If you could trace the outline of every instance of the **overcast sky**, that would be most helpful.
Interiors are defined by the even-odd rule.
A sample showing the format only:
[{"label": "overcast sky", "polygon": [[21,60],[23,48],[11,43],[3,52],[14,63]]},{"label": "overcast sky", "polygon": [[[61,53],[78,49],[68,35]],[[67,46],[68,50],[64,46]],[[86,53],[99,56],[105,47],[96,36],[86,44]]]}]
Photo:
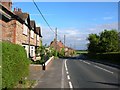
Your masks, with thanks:
[{"label": "overcast sky", "polygon": [[[62,40],[63,42],[63,36],[66,35],[66,45],[71,47],[75,49],[87,49],[87,42],[88,44],[87,38],[90,33],[99,33],[105,29],[118,29],[118,5],[117,0],[115,1],[117,2],[73,2],[36,2],[36,3],[46,19],[54,31],[57,26],[58,32],[58,40]],[[43,43],[49,45],[52,40],[53,40],[55,36],[53,31],[50,30],[46,24],[38,11],[33,3],[34,2],[14,2],[13,5],[13,7],[21,8],[23,12],[26,12],[30,14],[30,17],[31,19],[36,21],[37,26],[40,26],[42,30],[42,34],[43,38],[42,37]]]}]

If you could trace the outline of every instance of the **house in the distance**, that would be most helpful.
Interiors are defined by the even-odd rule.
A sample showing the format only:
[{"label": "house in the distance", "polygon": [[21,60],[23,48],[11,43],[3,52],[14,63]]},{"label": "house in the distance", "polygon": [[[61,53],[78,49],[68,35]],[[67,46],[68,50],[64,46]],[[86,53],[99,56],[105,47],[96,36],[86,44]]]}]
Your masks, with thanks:
[{"label": "house in the distance", "polygon": [[25,49],[27,53],[27,56],[30,57],[35,57],[35,51],[36,47],[40,46],[41,39],[42,35],[41,37],[41,31],[40,27],[36,27],[35,21],[30,20],[30,16],[29,13],[25,13],[19,8],[14,8],[14,9],[13,13],[11,10],[12,4],[12,2],[0,2],[0,14],[2,17],[0,20],[2,35],[0,36],[0,40],[3,41],[8,41],[12,43],[22,45]]},{"label": "house in the distance", "polygon": [[74,49],[71,48],[64,45],[61,40],[59,41],[58,42],[55,38],[54,41],[53,40],[50,44],[50,48],[51,47],[58,51],[58,52],[62,52],[61,51],[63,48],[65,52],[65,56],[72,56],[74,52]]}]

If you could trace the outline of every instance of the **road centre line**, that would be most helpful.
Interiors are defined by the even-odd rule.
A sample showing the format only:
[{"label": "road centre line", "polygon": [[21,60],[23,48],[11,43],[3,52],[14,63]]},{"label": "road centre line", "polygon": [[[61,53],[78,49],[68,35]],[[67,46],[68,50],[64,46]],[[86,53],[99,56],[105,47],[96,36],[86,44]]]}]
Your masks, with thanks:
[{"label": "road centre line", "polygon": [[65,73],[69,74],[68,71]]},{"label": "road centre line", "polygon": [[68,71],[67,64],[66,65],[67,60],[65,60],[65,67],[66,71]]},{"label": "road centre line", "polygon": [[67,79],[70,80],[70,76],[68,75],[67,74]]},{"label": "road centre line", "polygon": [[113,72],[106,69],[100,67],[96,65],[93,66],[95,67],[105,71],[110,73],[113,74]]},{"label": "road centre line", "polygon": [[69,80],[69,85],[72,90],[73,86],[71,82]]}]

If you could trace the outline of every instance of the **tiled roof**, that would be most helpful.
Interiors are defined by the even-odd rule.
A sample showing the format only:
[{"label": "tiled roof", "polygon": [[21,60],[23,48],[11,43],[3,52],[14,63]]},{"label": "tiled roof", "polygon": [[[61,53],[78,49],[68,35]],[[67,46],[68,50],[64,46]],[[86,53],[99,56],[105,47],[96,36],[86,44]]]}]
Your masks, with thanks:
[{"label": "tiled roof", "polygon": [[37,27],[35,25],[35,21],[33,20],[30,21],[30,25],[32,28]]},{"label": "tiled roof", "polygon": [[40,37],[43,37],[41,35],[41,31],[40,27],[36,27],[36,33],[39,34]]},{"label": "tiled roof", "polygon": [[23,13],[15,12],[16,16],[17,14],[24,22],[29,16],[29,14],[27,13]]},{"label": "tiled roof", "polygon": [[60,40],[57,44],[58,46],[62,48],[63,47],[65,46],[63,44]]}]

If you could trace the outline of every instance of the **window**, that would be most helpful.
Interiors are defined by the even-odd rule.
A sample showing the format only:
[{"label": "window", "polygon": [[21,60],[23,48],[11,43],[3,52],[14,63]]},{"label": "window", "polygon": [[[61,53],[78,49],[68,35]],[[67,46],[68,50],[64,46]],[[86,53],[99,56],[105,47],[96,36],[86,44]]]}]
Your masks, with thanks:
[{"label": "window", "polygon": [[27,35],[27,27],[24,23],[23,28],[23,34]]},{"label": "window", "polygon": [[31,30],[31,38],[34,38],[34,32],[35,31]]},{"label": "window", "polygon": [[30,55],[31,57],[35,56],[35,47],[34,46],[30,46]]},{"label": "window", "polygon": [[39,42],[39,35],[37,35],[37,39]]}]

